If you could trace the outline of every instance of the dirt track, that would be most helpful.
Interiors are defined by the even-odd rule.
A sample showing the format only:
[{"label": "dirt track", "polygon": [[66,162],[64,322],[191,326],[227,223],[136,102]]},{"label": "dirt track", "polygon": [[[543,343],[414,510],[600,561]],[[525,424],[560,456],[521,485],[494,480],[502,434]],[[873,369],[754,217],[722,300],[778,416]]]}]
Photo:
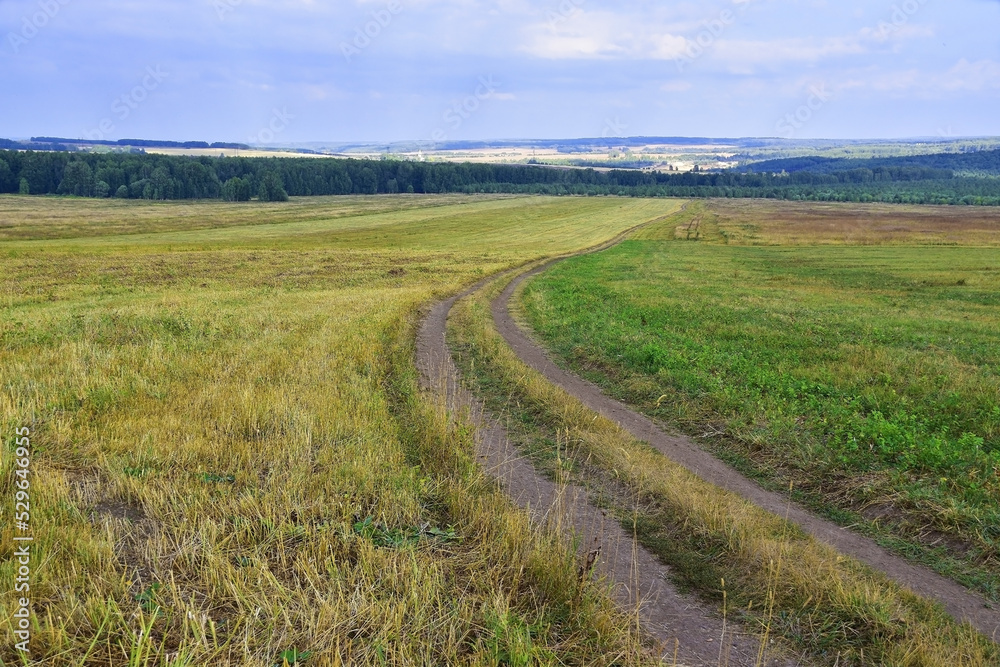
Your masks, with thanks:
[{"label": "dirt track", "polygon": [[[589,503],[586,492],[580,488],[558,485],[538,475],[530,462],[520,456],[510,442],[502,425],[484,411],[483,405],[457,382],[457,371],[446,343],[445,334],[448,315],[456,300],[481,288],[491,277],[457,296],[434,305],[420,327],[417,342],[417,363],[424,389],[446,395],[450,412],[455,415],[467,410],[477,425],[477,451],[484,468],[501,482],[508,494],[520,505],[530,511],[536,522],[574,531],[581,537],[581,549],[584,554],[600,548],[597,570],[613,584],[615,598],[624,608],[634,610],[638,604],[644,630],[661,644],[664,656],[671,661],[676,651],[680,664],[712,666],[724,664],[740,667],[756,665],[760,643],[756,637],[747,635],[731,624],[724,626],[719,610],[710,607],[694,597],[680,594],[667,578],[668,569],[634,540],[617,522]],[[766,665],[789,666],[803,664],[791,659],[769,659]]]}]

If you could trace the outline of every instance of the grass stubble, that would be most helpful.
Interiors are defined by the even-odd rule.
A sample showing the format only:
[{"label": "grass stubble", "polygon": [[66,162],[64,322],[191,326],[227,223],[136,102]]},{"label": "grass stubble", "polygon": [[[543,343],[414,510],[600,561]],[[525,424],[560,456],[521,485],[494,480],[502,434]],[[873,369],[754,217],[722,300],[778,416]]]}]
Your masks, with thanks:
[{"label": "grass stubble", "polygon": [[538,531],[475,465],[471,428],[419,393],[413,363],[415,326],[422,306],[481,277],[544,256],[590,246],[661,214],[671,203],[634,200],[454,197],[299,200],[293,209],[192,203],[128,205],[37,198],[0,197],[3,243],[0,247],[0,427],[3,451],[0,488],[5,503],[12,497],[14,429],[32,429],[32,651],[30,660],[12,650],[13,526],[0,525],[0,614],[4,619],[2,664],[75,665],[272,665],[296,659],[307,664],[631,665],[650,664],[636,632],[599,585],[579,579],[576,553],[552,534]]}]

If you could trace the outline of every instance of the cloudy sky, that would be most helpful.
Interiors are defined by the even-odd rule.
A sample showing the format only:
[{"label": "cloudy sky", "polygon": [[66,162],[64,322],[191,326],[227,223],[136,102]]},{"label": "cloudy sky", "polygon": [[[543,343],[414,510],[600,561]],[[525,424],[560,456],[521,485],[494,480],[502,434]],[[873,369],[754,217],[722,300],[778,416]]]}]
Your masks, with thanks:
[{"label": "cloudy sky", "polygon": [[1000,135],[1000,0],[339,0],[0,0],[0,137],[54,136],[259,142],[376,141],[424,139],[557,138],[621,135],[768,136],[841,138]]}]

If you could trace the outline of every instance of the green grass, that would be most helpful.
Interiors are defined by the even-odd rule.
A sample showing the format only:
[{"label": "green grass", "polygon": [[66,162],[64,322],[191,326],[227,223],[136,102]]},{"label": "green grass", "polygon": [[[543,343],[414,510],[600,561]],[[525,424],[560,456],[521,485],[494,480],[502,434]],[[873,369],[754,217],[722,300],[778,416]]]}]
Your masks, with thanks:
[{"label": "green grass", "polygon": [[[804,500],[885,539],[887,543],[996,598],[1000,597],[1000,374],[1000,262],[996,247],[849,246],[746,247],[719,236],[717,216],[709,209],[687,213],[609,251],[564,262],[534,280],[525,290],[523,302],[530,324],[563,363],[673,427],[696,436],[731,461],[779,489],[793,482]],[[686,241],[692,217],[703,218],[701,242]],[[737,228],[742,221],[734,215],[722,227]],[[747,215],[744,226],[756,228],[762,222]]]},{"label": "green grass", "polygon": [[489,304],[507,283],[501,278],[457,304],[449,321],[450,341],[464,375],[494,414],[502,416],[513,442],[541,473],[585,487],[596,505],[604,509],[670,568],[667,575],[683,590],[694,592],[759,634],[769,658],[779,653],[811,655],[819,664],[862,665],[992,665],[997,663],[997,646],[966,624],[958,624],[937,604],[910,593],[883,574],[815,540],[781,518],[703,480],[635,438],[616,423],[596,414],[523,363],[496,332]]},{"label": "green grass", "polygon": [[[307,664],[521,664],[645,664],[647,657],[634,632],[599,587],[578,580],[575,556],[566,545],[536,528],[478,471],[468,424],[450,424],[445,411],[417,390],[413,341],[421,307],[486,275],[547,255],[593,245],[663,213],[666,202],[583,199],[454,197],[317,198],[292,201],[290,207],[214,203],[163,203],[138,206],[62,199],[0,197],[0,219],[9,232],[0,243],[0,500],[6,517],[12,509],[14,432],[24,425],[32,429],[32,665],[272,665],[309,656]],[[14,602],[13,524],[0,521],[0,662],[21,665],[10,634]]]}]

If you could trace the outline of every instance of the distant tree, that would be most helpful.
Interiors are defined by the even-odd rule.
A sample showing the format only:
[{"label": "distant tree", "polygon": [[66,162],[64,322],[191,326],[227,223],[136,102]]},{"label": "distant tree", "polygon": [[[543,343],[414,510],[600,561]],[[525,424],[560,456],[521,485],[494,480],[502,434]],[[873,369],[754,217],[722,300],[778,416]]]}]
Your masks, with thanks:
[{"label": "distant tree", "polygon": [[267,171],[259,176],[258,199],[262,202],[279,202],[288,201],[288,195],[284,187],[281,177],[275,171]]},{"label": "distant tree", "polygon": [[175,191],[174,182],[170,175],[170,171],[164,166],[158,166],[153,171],[150,177],[152,191],[151,196],[146,196],[144,187],[144,198],[151,199],[161,200],[174,198]]},{"label": "distant tree", "polygon": [[241,201],[249,201],[251,197],[251,192],[250,183],[239,177],[233,177],[225,182],[221,189],[222,198],[226,201],[240,202]]},{"label": "distant tree", "polygon": [[124,170],[120,167],[108,163],[107,165],[96,168],[94,175],[96,181],[103,181],[109,185],[111,192],[116,192],[121,185],[126,185],[128,180]]},{"label": "distant tree", "polygon": [[[100,194],[95,185],[103,181],[115,196],[157,199],[230,198],[237,200],[259,195],[265,200],[279,200],[288,195],[299,196],[386,192],[481,192],[527,194],[607,196],[767,198],[806,201],[869,201],[890,203],[1000,205],[1000,179],[968,176],[1000,176],[1000,151],[994,150],[901,158],[853,159],[796,158],[753,164],[754,171],[712,172],[699,165],[698,172],[658,171],[571,169],[560,170],[534,166],[403,162],[395,160],[228,158],[196,158],[135,153],[92,154],[22,150],[0,150],[0,159],[7,164],[7,171],[0,165],[0,192],[23,192],[41,195],[59,192],[84,195]],[[239,178],[223,194],[224,182]]]},{"label": "distant tree", "polygon": [[347,172],[341,169],[337,169],[331,179],[331,187],[330,194],[341,195],[351,194],[353,190],[353,183]]},{"label": "distant tree", "polygon": [[30,186],[28,180],[25,178],[21,178],[19,185],[19,191],[18,191],[20,195],[26,195],[30,194]]},{"label": "distant tree", "polygon": [[129,186],[129,194],[130,198],[136,199],[145,198],[145,189],[149,182],[145,177],[131,182]]},{"label": "distant tree", "polygon": [[66,153],[48,152],[29,152],[23,154],[19,175],[28,180],[32,194],[44,194],[55,193],[63,177],[65,167],[70,159]]},{"label": "distant tree", "polygon": [[0,193],[13,192],[17,184],[17,180],[13,172],[8,164],[5,160],[0,159]]},{"label": "distant tree", "polygon": [[185,198],[219,198],[221,190],[221,184],[217,175],[211,168],[199,162],[187,162],[180,170],[180,179]]},{"label": "distant tree", "polygon": [[110,185],[103,181],[98,181],[94,187],[94,196],[98,198],[105,198],[109,197],[110,193]]},{"label": "distant tree", "polygon": [[125,185],[121,185],[115,192],[115,197],[119,199],[129,199],[129,187]]},{"label": "distant tree", "polygon": [[94,186],[93,172],[90,166],[84,161],[73,161],[66,165],[63,175],[63,178],[59,185],[57,190],[59,194],[67,194],[84,197],[93,196]]},{"label": "distant tree", "polygon": [[378,178],[374,170],[369,167],[364,167],[360,172],[356,185],[358,193],[372,195],[378,193]]}]

